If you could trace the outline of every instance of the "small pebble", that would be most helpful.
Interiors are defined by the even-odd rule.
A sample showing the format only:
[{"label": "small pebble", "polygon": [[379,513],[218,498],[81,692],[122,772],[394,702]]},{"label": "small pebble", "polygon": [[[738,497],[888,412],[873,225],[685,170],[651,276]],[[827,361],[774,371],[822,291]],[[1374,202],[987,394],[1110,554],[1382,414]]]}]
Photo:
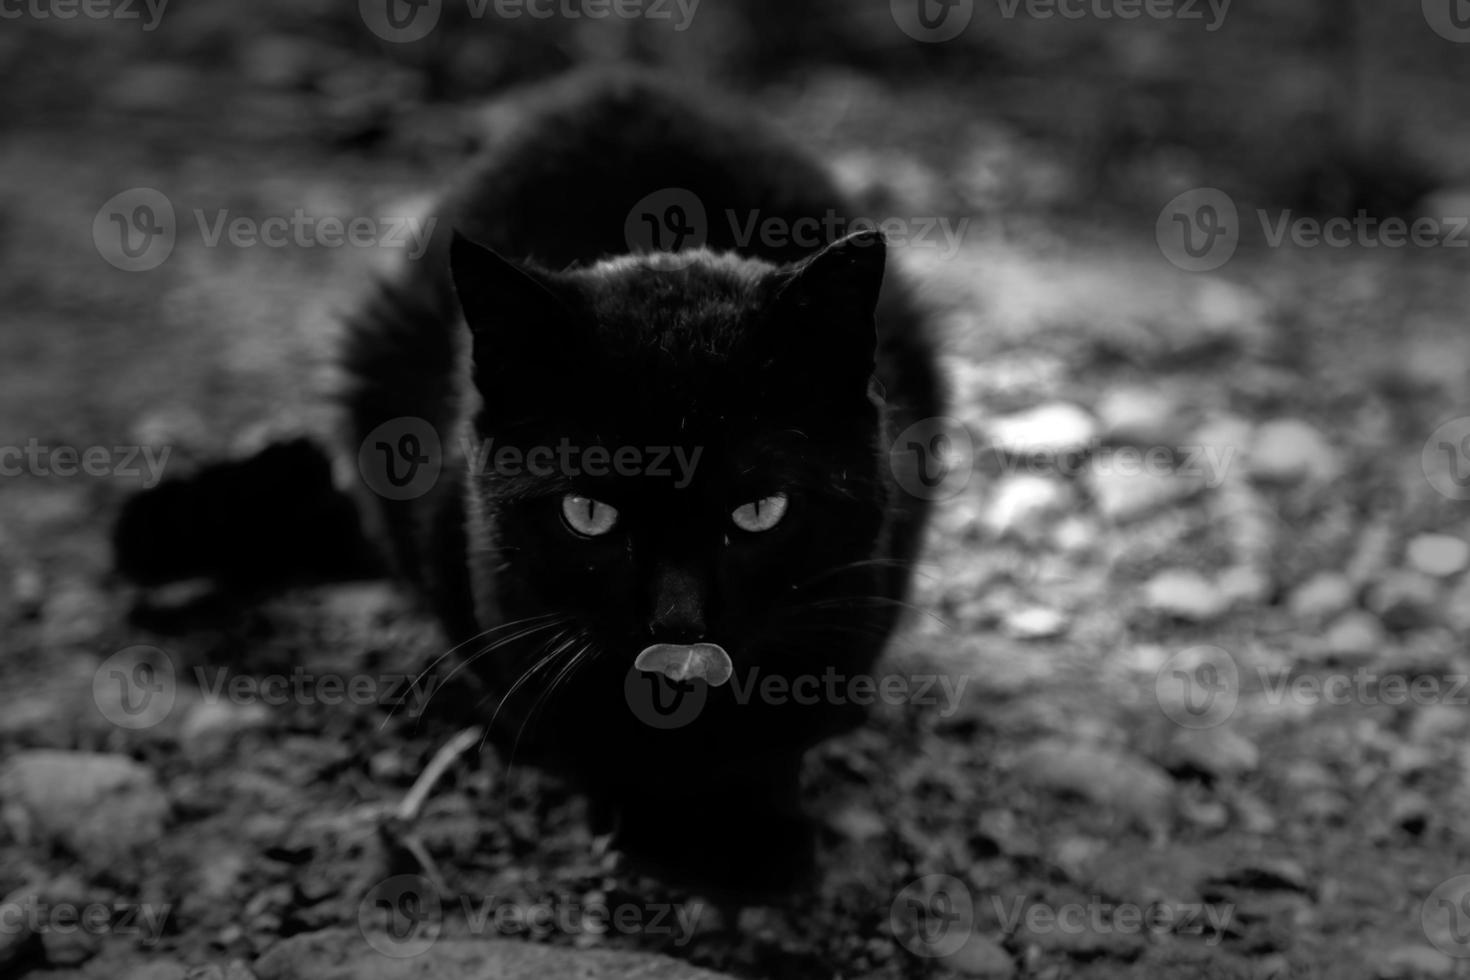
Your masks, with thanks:
[{"label": "small pebble", "polygon": [[1256,479],[1268,482],[1290,484],[1309,480],[1320,483],[1330,482],[1341,473],[1341,463],[1337,452],[1316,428],[1300,420],[1286,419],[1266,423],[1257,430],[1249,455],[1249,471]]},{"label": "small pebble", "polygon": [[1127,473],[1111,469],[1100,469],[1087,473],[1087,485],[1100,513],[1110,521],[1122,523],[1155,513],[1184,500],[1199,492],[1203,484],[1200,479],[1172,473],[1157,473],[1153,472]]},{"label": "small pebble", "polygon": [[1197,572],[1185,569],[1171,569],[1159,572],[1144,585],[1144,605],[1151,610],[1180,619],[1195,622],[1204,622],[1218,618],[1228,607],[1228,598],[1213,584]]},{"label": "small pebble", "polygon": [[977,934],[972,936],[961,949],[944,959],[944,965],[964,976],[982,978],[990,980],[1008,980],[1015,975],[1016,969],[1012,957],[994,939]]},{"label": "small pebble", "polygon": [[981,517],[982,524],[994,535],[1034,533],[1043,529],[1051,516],[1065,509],[1069,501],[1069,495],[1065,486],[1055,479],[1042,476],[1025,474],[1008,476],[998,482]]},{"label": "small pebble", "polygon": [[23,839],[37,835],[61,843],[94,867],[104,867],[160,839],[171,807],[150,770],[126,756],[52,750],[28,750],[13,754],[0,774],[0,798],[16,805],[6,815],[20,823],[11,830]]},{"label": "small pebble", "polygon": [[1379,980],[1416,980],[1423,977],[1448,977],[1455,974],[1456,961],[1444,953],[1427,946],[1408,945],[1398,947],[1384,954],[1378,964],[1376,974]]},{"label": "small pebble", "polygon": [[1327,621],[1350,608],[1355,600],[1357,589],[1348,577],[1338,572],[1321,572],[1296,587],[1287,599],[1287,606],[1294,619],[1315,622]]},{"label": "small pebble", "polygon": [[1426,534],[1414,538],[1408,545],[1407,558],[1410,565],[1419,572],[1441,578],[1453,576],[1465,570],[1470,564],[1470,543],[1453,536],[1438,534]]},{"label": "small pebble", "polygon": [[1153,388],[1138,386],[1129,386],[1111,389],[1100,398],[1096,406],[1103,438],[1113,441],[1141,446],[1175,446],[1180,439],[1178,406],[1173,399]]},{"label": "small pebble", "polygon": [[1373,659],[1383,654],[1390,644],[1390,639],[1380,620],[1370,613],[1362,611],[1350,611],[1333,622],[1322,638],[1321,645],[1322,652],[1333,658],[1357,661]]},{"label": "small pebble", "polygon": [[1256,771],[1260,763],[1260,751],[1253,741],[1227,727],[1217,727],[1208,729],[1183,729],[1176,735],[1171,746],[1170,761],[1173,766],[1184,765],[1217,778],[1238,777]]},{"label": "small pebble", "polygon": [[121,974],[119,980],[185,980],[189,975],[188,969],[176,961],[159,959],[140,964]]},{"label": "small pebble", "polygon": [[1050,738],[1032,746],[1017,759],[1017,768],[1023,778],[1042,788],[1078,795],[1131,816],[1139,824],[1149,829],[1160,829],[1168,824],[1173,808],[1174,789],[1172,780],[1159,768],[1131,754],[1118,750]]},{"label": "small pebble", "polygon": [[1064,453],[1086,448],[1097,437],[1098,425],[1095,419],[1083,409],[1070,403],[1054,402],[1026,411],[992,420],[985,430],[991,444],[1002,451],[1019,455],[1031,453]]},{"label": "small pebble", "polygon": [[1068,625],[1068,618],[1059,611],[1045,607],[1033,606],[1008,613],[1004,618],[1004,628],[1009,635],[1018,639],[1029,640],[1039,640],[1055,638],[1066,632]]}]

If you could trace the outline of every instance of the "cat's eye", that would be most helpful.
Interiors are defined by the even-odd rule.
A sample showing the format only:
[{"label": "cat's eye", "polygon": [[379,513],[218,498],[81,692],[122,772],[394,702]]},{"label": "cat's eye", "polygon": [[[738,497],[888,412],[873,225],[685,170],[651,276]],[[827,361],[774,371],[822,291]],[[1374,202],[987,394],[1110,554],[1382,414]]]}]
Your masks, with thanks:
[{"label": "cat's eye", "polygon": [[768,531],[775,527],[784,517],[788,508],[788,499],[786,495],[778,493],[740,506],[732,512],[731,517],[736,526],[742,530],[753,533]]},{"label": "cat's eye", "polygon": [[618,516],[617,509],[605,503],[587,497],[574,494],[566,494],[562,500],[562,514],[569,527],[578,534],[589,537],[597,537],[608,533],[615,526]]}]

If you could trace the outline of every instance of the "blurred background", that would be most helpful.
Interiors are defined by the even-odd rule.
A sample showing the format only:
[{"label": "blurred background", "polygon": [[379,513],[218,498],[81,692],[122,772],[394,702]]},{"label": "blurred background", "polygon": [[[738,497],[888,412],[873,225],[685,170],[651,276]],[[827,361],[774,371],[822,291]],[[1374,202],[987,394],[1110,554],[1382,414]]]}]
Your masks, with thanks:
[{"label": "blurred background", "polygon": [[[817,752],[809,776],[831,873],[819,892],[781,908],[707,912],[695,939],[552,932],[538,948],[654,950],[735,976],[1398,977],[1462,975],[1469,945],[1470,700],[1470,329],[1470,12],[1461,1],[1279,0],[1269,3],[989,0],[646,0],[629,16],[589,17],[590,2],[179,0],[94,7],[28,0],[0,6],[0,251],[0,447],[168,447],[168,474],[331,422],[322,392],[338,316],[393,254],[383,248],[211,244],[208,229],[232,218],[418,216],[501,122],[500,93],[584,64],[640,62],[749,100],[826,163],[873,214],[963,227],[954,248],[909,247],[896,255],[935,312],[958,420],[982,450],[940,507],[916,602],[924,609],[894,655],[969,681],[959,705],[885,707],[872,728]],[[107,524],[148,470],[67,477],[31,466],[0,479],[0,899],[145,904],[168,913],[161,937],[0,929],[0,975],[168,977],[233,960],[262,979],[310,976],[373,951],[345,941],[258,957],[294,936],[355,924],[359,899],[395,865],[375,834],[375,806],[398,799],[446,735],[431,719],[383,723],[380,711],[210,702],[184,684],[168,717],[140,731],[112,724],[95,682],[108,657],[137,643],[242,672],[407,670],[442,650],[433,628],[387,587],[310,589],[166,633],[128,618],[133,596],[112,579]],[[486,766],[451,778],[426,811],[424,837],[456,892],[515,901],[699,901],[621,878],[586,837],[578,801],[553,781]],[[1229,922],[1218,929],[1045,928],[1008,911],[1119,905],[1209,908]],[[913,936],[907,902],[957,885],[972,901],[963,941],[941,953]],[[170,248],[141,263],[119,253],[112,221],[162,197],[176,218]],[[514,961],[494,975],[564,974],[578,961]],[[443,977],[489,975],[490,966],[434,961]]]}]

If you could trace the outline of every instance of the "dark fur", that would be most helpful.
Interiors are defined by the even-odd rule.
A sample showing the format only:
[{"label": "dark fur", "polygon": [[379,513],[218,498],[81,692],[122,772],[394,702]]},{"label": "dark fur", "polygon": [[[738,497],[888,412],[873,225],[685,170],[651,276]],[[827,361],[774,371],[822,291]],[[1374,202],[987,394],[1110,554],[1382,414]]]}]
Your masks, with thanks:
[{"label": "dark fur", "polygon": [[[568,79],[511,101],[514,122],[470,174],[432,213],[438,222],[429,252],[380,289],[351,320],[345,351],[350,456],[381,423],[406,416],[426,419],[443,438],[445,469],[432,492],[401,503],[366,494],[368,520],[399,572],[429,599],[458,643],[505,623],[545,614],[569,615],[566,634],[547,629],[495,647],[472,661],[498,698],[548,650],[559,658],[499,707],[496,733],[520,753],[571,773],[617,815],[625,845],[665,866],[724,883],[798,869],[802,832],[795,805],[796,771],[805,748],[862,720],[849,706],[734,704],[729,686],[710,691],[707,709],[689,726],[662,732],[636,719],[622,693],[634,656],[651,641],[707,639],[728,649],[739,673],[855,675],[870,670],[896,620],[924,518],[924,503],[896,488],[886,455],[893,435],[914,420],[940,414],[938,386],[921,316],[874,234],[813,257],[809,249],[751,244],[741,255],[724,212],[794,219],[855,212],[819,165],[743,111],[675,96],[670,81],[621,73]],[[692,484],[683,490],[652,476],[596,480],[571,475],[469,474],[459,441],[466,435],[505,445],[677,446],[703,452]],[[626,257],[625,223],[636,201],[671,186],[697,194],[710,215],[708,250],[673,264],[664,255]],[[622,520],[608,538],[578,539],[559,519],[559,497],[571,489],[616,505]],[[761,536],[732,531],[728,514],[736,506],[780,490],[792,499],[786,520]],[[509,629],[465,645],[470,655],[515,632]],[[574,672],[551,682],[577,656]]]}]

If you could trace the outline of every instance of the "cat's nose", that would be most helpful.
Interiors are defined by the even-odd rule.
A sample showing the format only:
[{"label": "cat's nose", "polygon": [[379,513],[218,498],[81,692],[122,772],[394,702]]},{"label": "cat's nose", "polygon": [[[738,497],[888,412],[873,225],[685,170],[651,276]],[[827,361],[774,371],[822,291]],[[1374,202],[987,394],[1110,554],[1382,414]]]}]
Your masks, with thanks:
[{"label": "cat's nose", "polygon": [[650,598],[649,632],[655,641],[682,644],[696,643],[704,639],[707,631],[705,587],[699,576],[689,569],[681,567],[663,567],[655,575]]}]

